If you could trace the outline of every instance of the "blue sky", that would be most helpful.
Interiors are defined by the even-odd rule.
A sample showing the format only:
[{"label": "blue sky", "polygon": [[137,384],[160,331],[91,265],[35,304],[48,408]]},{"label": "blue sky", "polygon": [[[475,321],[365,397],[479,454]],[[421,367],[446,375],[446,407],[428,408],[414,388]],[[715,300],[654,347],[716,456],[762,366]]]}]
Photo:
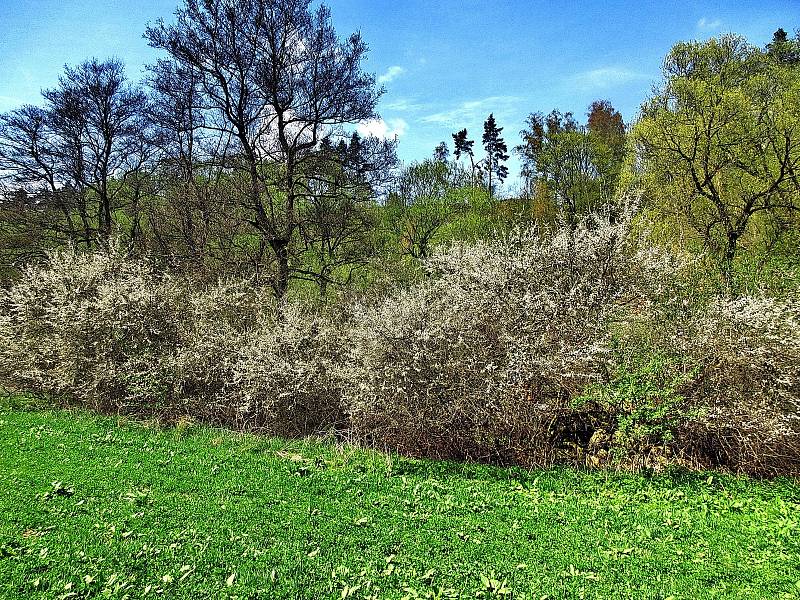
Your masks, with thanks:
[{"label": "blue sky", "polygon": [[[659,76],[662,59],[676,41],[707,38],[730,30],[746,36],[753,44],[764,45],[779,26],[791,32],[800,26],[800,1],[691,1],[617,0],[569,2],[526,0],[329,0],[336,29],[342,37],[358,29],[371,48],[366,66],[387,87],[379,108],[384,121],[367,125],[368,131],[400,136],[399,154],[406,162],[428,156],[439,141],[451,141],[450,134],[465,126],[479,145],[483,120],[493,111],[510,148],[518,143],[518,134],[528,113],[558,108],[584,118],[587,106],[595,99],[609,99],[629,122]],[[144,65],[158,56],[141,37],[147,23],[161,17],[170,21],[178,0],[0,0],[0,113],[23,103],[38,103],[40,90],[54,85],[65,63],[74,64],[86,58],[117,56],[126,62],[130,78],[139,79]],[[508,163],[513,175],[519,171],[514,159]]]}]

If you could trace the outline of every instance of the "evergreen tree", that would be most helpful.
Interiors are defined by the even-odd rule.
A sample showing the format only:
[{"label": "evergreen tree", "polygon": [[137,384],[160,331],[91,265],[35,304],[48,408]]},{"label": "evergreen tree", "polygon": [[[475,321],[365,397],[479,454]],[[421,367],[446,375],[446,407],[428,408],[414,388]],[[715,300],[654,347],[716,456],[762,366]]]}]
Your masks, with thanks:
[{"label": "evergreen tree", "polygon": [[452,135],[454,142],[454,155],[456,160],[459,160],[462,154],[466,155],[470,158],[472,183],[474,185],[476,165],[474,159],[474,153],[473,149],[474,141],[467,138],[468,133],[466,128]]},{"label": "evergreen tree", "polygon": [[492,113],[484,123],[484,132],[482,140],[486,152],[485,167],[488,178],[488,187],[490,195],[494,196],[494,189],[492,181],[493,174],[502,183],[508,174],[508,169],[502,163],[509,159],[508,150],[506,144],[500,135],[503,129],[502,127],[498,127]]},{"label": "evergreen tree", "polygon": [[772,57],[779,63],[787,65],[795,65],[800,64],[800,35],[796,35],[795,39],[789,39],[787,32],[783,28],[779,28],[773,35],[772,42],[766,45],[767,54]]},{"label": "evergreen tree", "polygon": [[441,141],[435,148],[433,154],[434,160],[441,162],[446,162],[449,157],[449,149],[445,141]]}]

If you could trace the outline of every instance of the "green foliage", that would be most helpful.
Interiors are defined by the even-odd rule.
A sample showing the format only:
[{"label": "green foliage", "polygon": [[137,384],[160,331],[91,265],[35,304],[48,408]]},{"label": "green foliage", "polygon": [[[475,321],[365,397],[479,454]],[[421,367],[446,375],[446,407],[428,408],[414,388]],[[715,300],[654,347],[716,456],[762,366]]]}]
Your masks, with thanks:
[{"label": "green foliage", "polygon": [[483,161],[482,170],[485,171],[487,182],[487,188],[491,197],[494,197],[496,184],[492,182],[495,175],[498,182],[502,183],[508,175],[508,169],[503,163],[508,160],[507,146],[501,135],[503,128],[497,126],[494,116],[491,113],[484,124],[484,132],[482,138],[485,151],[485,157]]},{"label": "green foliage", "polygon": [[649,195],[665,214],[672,214],[683,228],[693,231],[715,259],[716,267],[729,291],[735,291],[734,262],[759,218],[781,222],[797,208],[799,190],[794,174],[800,166],[800,78],[796,70],[775,61],[740,37],[728,35],[718,39],[677,44],[665,60],[663,86],[643,105],[643,117],[633,132],[637,168]]},{"label": "green foliage", "polygon": [[520,133],[523,143],[515,148],[524,163],[522,175],[526,178],[531,195],[544,196],[557,206],[568,223],[574,224],[579,216],[592,212],[612,199],[620,172],[624,139],[624,126],[618,113],[607,103],[594,103],[591,108],[589,126],[579,126],[571,113],[562,114],[555,110],[545,117],[542,113],[533,113],[527,119],[527,128]]},{"label": "green foliage", "polygon": [[655,476],[569,469],[526,470],[408,459],[328,443],[284,441],[197,427],[164,430],[78,412],[12,410],[0,407],[0,597],[7,598],[330,598],[454,599],[459,598],[719,598],[788,600],[797,597],[799,575],[794,566],[800,553],[799,487],[795,480],[760,481],[722,475],[675,472]]},{"label": "green foliage", "polygon": [[453,221],[468,208],[469,199],[472,195],[466,186],[467,174],[455,163],[428,159],[420,163],[414,163],[407,167],[400,176],[396,191],[391,194],[384,209],[385,226],[400,246],[401,252],[418,259],[427,258],[431,253],[434,242],[441,228]]},{"label": "green foliage", "polygon": [[442,246],[456,241],[473,242],[490,239],[499,228],[513,227],[513,220],[499,212],[499,204],[494,200],[485,188],[471,187],[462,187],[452,191],[453,195],[459,198],[462,209],[453,215],[451,219],[441,227],[433,241],[435,246]]},{"label": "green foliage", "polygon": [[667,444],[675,440],[675,430],[691,416],[691,410],[685,398],[679,391],[682,386],[697,376],[697,368],[688,373],[682,371],[673,359],[661,356],[644,354],[633,358],[632,364],[623,363],[619,365],[608,383],[590,386],[584,394],[575,400],[576,407],[595,406],[612,419],[608,424],[611,431],[599,431],[598,442],[603,434],[607,435],[611,450],[626,458],[632,453],[643,454],[654,446]]}]

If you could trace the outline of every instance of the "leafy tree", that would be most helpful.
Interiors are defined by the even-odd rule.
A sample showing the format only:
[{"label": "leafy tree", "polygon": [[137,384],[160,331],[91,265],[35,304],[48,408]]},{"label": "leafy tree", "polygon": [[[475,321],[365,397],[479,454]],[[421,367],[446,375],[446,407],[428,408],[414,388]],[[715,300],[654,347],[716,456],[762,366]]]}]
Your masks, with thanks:
[{"label": "leafy tree", "polygon": [[615,109],[609,101],[605,100],[592,101],[587,114],[587,129],[596,139],[610,150],[613,156],[618,171],[621,166],[625,155],[626,129],[621,113]]},{"label": "leafy tree", "polygon": [[509,159],[507,147],[501,135],[503,128],[497,126],[494,116],[491,113],[484,124],[484,131],[482,140],[486,155],[484,162],[488,180],[488,189],[491,197],[494,195],[494,186],[492,180],[493,174],[501,184],[508,175],[508,169],[502,163]]},{"label": "leafy tree", "polygon": [[301,205],[313,192],[307,182],[313,175],[308,165],[317,159],[318,146],[324,136],[341,134],[341,127],[377,117],[375,106],[382,91],[375,86],[375,78],[360,69],[368,48],[357,32],[342,41],[336,35],[327,6],[312,9],[310,0],[187,0],[177,12],[177,22],[169,26],[160,21],[145,33],[152,46],[167,51],[173,60],[197,76],[201,108],[208,116],[207,129],[217,132],[228,166],[237,170],[247,187],[239,202],[250,213],[249,221],[271,250],[276,265],[273,286],[277,296],[284,296],[291,278],[302,265]]},{"label": "leafy tree", "polygon": [[321,294],[324,298],[330,285],[342,285],[350,282],[359,267],[366,265],[376,255],[377,206],[373,198],[386,195],[387,176],[396,166],[395,142],[383,140],[374,137],[362,138],[355,131],[348,142],[341,140],[335,146],[329,138],[324,138],[312,167],[314,176],[308,178],[307,183],[310,192],[301,205],[300,234],[308,257],[302,267],[297,268],[296,277],[316,282]]},{"label": "leafy tree", "polygon": [[578,126],[571,112],[564,114],[554,110],[546,116],[540,112],[530,114],[526,120],[527,128],[520,131],[522,143],[514,149],[522,161],[521,175],[531,184],[537,181],[546,179],[545,161],[542,154],[556,136],[562,133],[576,131]]},{"label": "leafy tree", "polygon": [[729,35],[704,42],[678,43],[665,60],[663,84],[643,106],[641,120],[633,132],[642,174],[660,205],[695,230],[717,261],[725,284],[730,291],[733,287],[733,263],[755,215],[776,216],[798,210],[798,168],[800,164],[800,81],[796,71],[771,59],[768,54],[747,44],[742,37]]},{"label": "leafy tree", "polygon": [[[555,110],[546,116],[541,113],[531,114],[527,121],[528,128],[520,132],[523,143],[515,149],[522,159],[522,174],[528,182],[529,188],[536,188],[552,198],[553,202],[559,207],[567,223],[574,226],[580,213],[588,211],[609,200],[614,190],[619,172],[619,161],[607,140],[617,141],[614,132],[615,111],[608,111],[604,105],[594,110],[590,107],[590,116],[595,116],[593,123],[595,133],[588,126],[580,126],[570,112],[563,114]],[[602,110],[609,117],[601,120],[598,116]]]},{"label": "leafy tree", "polygon": [[467,200],[460,190],[467,183],[464,171],[455,163],[450,163],[428,159],[419,163],[413,163],[400,174],[395,191],[390,195],[387,206],[387,217],[390,230],[400,242],[404,253],[418,259],[424,259],[430,255],[432,242],[439,231],[465,207]]}]

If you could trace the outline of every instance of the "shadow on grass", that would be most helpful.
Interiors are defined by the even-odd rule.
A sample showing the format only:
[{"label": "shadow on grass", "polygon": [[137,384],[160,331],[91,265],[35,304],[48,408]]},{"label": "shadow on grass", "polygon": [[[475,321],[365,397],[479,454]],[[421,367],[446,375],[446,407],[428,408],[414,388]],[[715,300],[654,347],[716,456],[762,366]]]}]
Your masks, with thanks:
[{"label": "shadow on grass", "polygon": [[636,491],[646,488],[656,491],[669,491],[680,490],[686,493],[736,491],[753,494],[757,490],[764,496],[780,495],[800,503],[800,480],[787,477],[779,477],[771,479],[756,479],[748,476],[716,471],[695,471],[679,466],[671,466],[659,471],[648,469],[629,471],[609,467],[591,468],[572,465],[554,465],[532,469],[440,460],[427,460],[401,456],[393,456],[392,475],[448,480],[460,479],[506,481],[518,484],[524,488],[535,486],[542,490],[579,493],[583,490],[594,488],[601,484],[622,490]]},{"label": "shadow on grass", "polygon": [[65,405],[61,402],[51,399],[42,398],[28,394],[20,394],[0,388],[0,411],[11,411],[9,410],[32,412],[47,410],[49,409],[64,408]]},{"label": "shadow on grass", "polygon": [[419,458],[343,443],[334,436],[279,438],[264,432],[235,430],[216,423],[190,420],[186,424],[180,419],[175,422],[165,422],[142,415],[124,415],[105,413],[72,403],[63,398],[45,397],[15,393],[0,388],[0,412],[16,411],[33,412],[61,411],[95,417],[117,419],[117,426],[134,423],[156,432],[174,432],[176,440],[196,435],[224,439],[237,446],[240,453],[254,454],[295,451],[313,459],[331,452],[334,448],[359,455],[372,454],[387,464],[387,473],[394,477],[404,476],[445,481],[470,480],[505,482],[525,488],[536,487],[542,490],[579,493],[596,487],[600,484],[609,485],[621,490],[637,491],[646,488],[653,490],[681,490],[685,493],[717,491],[746,491],[767,496],[778,494],[800,504],[800,479],[779,477],[767,480],[718,471],[698,471],[679,466],[669,466],[662,470],[645,469],[633,471],[608,467],[592,468],[568,464],[557,464],[536,468],[454,460]]}]

